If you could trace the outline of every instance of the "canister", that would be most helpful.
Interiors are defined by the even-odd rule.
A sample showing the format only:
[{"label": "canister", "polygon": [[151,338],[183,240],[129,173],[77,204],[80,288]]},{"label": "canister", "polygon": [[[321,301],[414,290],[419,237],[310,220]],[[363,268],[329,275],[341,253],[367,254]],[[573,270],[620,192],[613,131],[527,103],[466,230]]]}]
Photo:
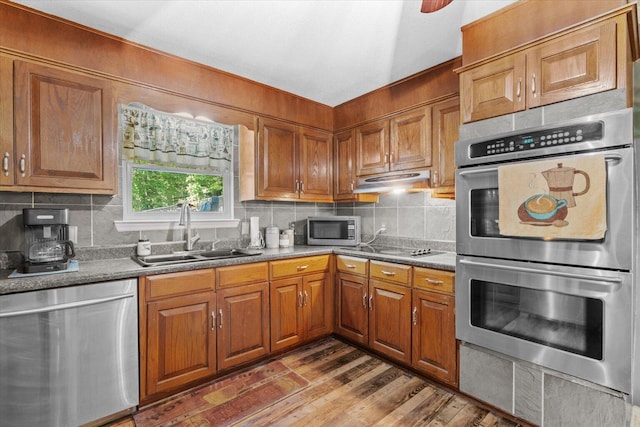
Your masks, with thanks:
[{"label": "canister", "polygon": [[266,236],[265,241],[266,239],[266,248],[271,249],[275,249],[279,247],[279,231],[278,227],[274,226],[267,227],[265,232]]}]

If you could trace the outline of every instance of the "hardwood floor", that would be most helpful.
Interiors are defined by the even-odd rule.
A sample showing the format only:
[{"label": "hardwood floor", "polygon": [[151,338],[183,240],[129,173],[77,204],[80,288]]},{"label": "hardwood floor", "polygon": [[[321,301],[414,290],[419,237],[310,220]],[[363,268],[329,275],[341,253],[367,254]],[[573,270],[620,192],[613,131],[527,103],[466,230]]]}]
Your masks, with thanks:
[{"label": "hardwood floor", "polygon": [[336,339],[330,338],[300,349],[252,368],[182,394],[138,412],[133,418],[111,425],[112,427],[207,426],[346,426],[353,427],[376,426],[517,426],[521,425],[481,407],[475,402]]}]

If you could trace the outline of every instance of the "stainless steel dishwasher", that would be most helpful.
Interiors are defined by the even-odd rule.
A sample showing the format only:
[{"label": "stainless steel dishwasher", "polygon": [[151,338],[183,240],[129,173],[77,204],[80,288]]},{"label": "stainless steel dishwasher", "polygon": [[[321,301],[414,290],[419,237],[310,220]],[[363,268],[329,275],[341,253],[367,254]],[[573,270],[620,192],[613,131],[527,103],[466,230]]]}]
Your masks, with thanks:
[{"label": "stainless steel dishwasher", "polygon": [[134,407],[138,404],[138,343],[137,280],[122,280],[87,285],[37,291],[0,296],[0,425],[23,426],[76,426],[94,421]]}]

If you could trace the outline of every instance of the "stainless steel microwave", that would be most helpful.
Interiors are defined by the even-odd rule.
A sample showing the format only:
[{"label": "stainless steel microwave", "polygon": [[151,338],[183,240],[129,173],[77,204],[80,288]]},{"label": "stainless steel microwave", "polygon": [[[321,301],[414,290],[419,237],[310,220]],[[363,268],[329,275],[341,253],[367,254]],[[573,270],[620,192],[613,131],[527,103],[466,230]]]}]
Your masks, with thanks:
[{"label": "stainless steel microwave", "polygon": [[357,246],[361,241],[361,216],[323,216],[321,217],[308,217],[307,222],[307,245],[313,245]]}]

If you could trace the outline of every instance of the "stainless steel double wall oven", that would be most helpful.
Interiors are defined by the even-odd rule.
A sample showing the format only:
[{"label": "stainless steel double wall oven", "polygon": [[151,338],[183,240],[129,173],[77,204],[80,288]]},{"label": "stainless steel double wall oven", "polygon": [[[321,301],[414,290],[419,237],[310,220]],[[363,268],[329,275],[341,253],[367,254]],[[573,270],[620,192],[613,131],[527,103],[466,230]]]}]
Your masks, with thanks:
[{"label": "stainless steel double wall oven", "polygon": [[[631,394],[633,323],[633,278],[636,231],[635,170],[632,108],[494,136],[458,142],[456,148],[457,251],[456,284],[456,333],[458,339]],[[549,159],[562,163],[566,159],[603,154],[606,166],[606,234],[601,240],[548,239],[542,238],[502,236],[499,229],[499,203],[498,170],[501,165],[523,164],[536,160]]]}]

